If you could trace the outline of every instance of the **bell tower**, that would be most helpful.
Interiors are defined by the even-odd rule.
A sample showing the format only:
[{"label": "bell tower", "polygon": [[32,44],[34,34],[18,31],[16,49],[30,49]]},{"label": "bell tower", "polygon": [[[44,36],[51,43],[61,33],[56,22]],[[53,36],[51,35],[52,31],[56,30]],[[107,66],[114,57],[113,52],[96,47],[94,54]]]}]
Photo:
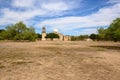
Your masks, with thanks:
[{"label": "bell tower", "polygon": [[44,27],[42,27],[42,39],[43,41],[47,39],[45,38],[46,36],[46,28]]}]

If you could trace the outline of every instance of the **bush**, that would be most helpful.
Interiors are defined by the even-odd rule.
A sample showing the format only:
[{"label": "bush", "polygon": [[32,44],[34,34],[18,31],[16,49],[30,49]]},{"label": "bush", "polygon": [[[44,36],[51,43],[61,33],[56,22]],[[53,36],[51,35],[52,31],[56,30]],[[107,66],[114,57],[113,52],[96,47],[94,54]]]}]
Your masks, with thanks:
[{"label": "bush", "polygon": [[53,40],[53,38],[59,38],[59,35],[55,33],[48,33],[46,36],[46,38],[49,38]]}]

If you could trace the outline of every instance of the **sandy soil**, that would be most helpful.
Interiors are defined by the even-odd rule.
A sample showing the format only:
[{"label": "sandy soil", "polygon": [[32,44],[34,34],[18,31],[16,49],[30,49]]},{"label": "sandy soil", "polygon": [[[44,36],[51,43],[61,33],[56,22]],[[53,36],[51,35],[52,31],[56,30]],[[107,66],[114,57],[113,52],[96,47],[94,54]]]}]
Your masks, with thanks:
[{"label": "sandy soil", "polygon": [[57,42],[47,41],[39,41],[37,42],[0,42],[0,80],[120,80],[120,43],[108,42],[86,42],[82,41],[76,42],[61,42],[55,41]]}]

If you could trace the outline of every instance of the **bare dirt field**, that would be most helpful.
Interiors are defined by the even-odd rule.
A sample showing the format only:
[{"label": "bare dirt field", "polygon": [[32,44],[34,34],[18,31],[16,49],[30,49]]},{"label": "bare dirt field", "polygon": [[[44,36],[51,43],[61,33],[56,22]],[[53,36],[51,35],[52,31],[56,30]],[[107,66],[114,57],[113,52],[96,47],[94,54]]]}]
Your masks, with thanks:
[{"label": "bare dirt field", "polygon": [[113,42],[87,42],[83,41],[73,42],[62,42],[54,41],[56,42],[48,41],[39,41],[35,42],[0,42],[0,80],[120,80],[120,42],[115,43]]}]

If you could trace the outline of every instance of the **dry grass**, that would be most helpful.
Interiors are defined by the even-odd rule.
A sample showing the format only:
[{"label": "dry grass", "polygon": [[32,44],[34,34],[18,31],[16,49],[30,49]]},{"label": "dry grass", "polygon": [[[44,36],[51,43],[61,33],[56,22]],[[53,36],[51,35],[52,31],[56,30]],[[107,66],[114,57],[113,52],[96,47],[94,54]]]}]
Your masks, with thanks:
[{"label": "dry grass", "polygon": [[6,42],[2,41],[1,43],[0,41],[0,80],[120,80],[120,43],[108,42],[86,42],[82,41],[74,42],[56,42],[49,41],[29,42]]}]

